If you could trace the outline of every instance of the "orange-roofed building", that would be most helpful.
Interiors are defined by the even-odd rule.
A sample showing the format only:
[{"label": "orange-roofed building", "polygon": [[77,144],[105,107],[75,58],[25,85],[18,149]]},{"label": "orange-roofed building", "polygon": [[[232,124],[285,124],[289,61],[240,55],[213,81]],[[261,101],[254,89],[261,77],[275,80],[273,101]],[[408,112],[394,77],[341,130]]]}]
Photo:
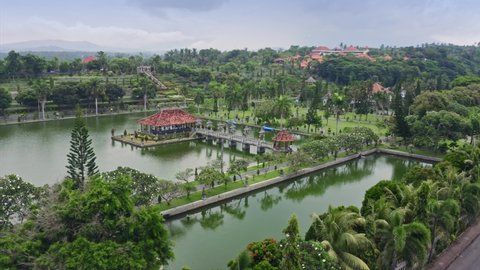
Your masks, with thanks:
[{"label": "orange-roofed building", "polygon": [[86,57],[86,58],[82,60],[82,64],[83,63],[85,64],[90,62],[96,60],[95,56],[90,56]]},{"label": "orange-roofed building", "polygon": [[197,121],[196,117],[186,112],[182,109],[178,108],[166,108],[155,114],[139,120],[137,121],[141,126],[141,131],[157,135],[173,133],[185,133],[190,132],[194,128]]},{"label": "orange-roofed building", "polygon": [[347,48],[343,50],[343,52],[348,53],[362,53],[364,52],[352,46],[351,46],[347,47]]},{"label": "orange-roofed building", "polygon": [[330,49],[328,47],[324,46],[320,46],[316,47],[316,48],[312,50],[312,53],[326,53],[330,52]]},{"label": "orange-roofed building", "polygon": [[323,62],[323,56],[319,54],[315,53],[312,53],[309,55],[311,59],[316,60],[320,60],[318,61],[322,60]]},{"label": "orange-roofed building", "polygon": [[300,64],[300,67],[303,68],[308,68],[309,66],[309,61],[303,60],[302,60]]},{"label": "orange-roofed building", "polygon": [[371,91],[373,94],[381,92],[383,92],[384,87],[379,83],[377,82],[372,85],[372,89]]},{"label": "orange-roofed building", "polygon": [[392,92],[387,88],[383,87],[380,83],[377,82],[372,85],[371,93],[373,94],[380,93],[384,93],[388,94]]},{"label": "orange-roofed building", "polygon": [[274,148],[276,149],[280,149],[282,145],[284,146],[285,150],[288,150],[289,147],[295,139],[294,135],[289,132],[286,130],[282,130],[278,132],[272,140],[274,144]]}]

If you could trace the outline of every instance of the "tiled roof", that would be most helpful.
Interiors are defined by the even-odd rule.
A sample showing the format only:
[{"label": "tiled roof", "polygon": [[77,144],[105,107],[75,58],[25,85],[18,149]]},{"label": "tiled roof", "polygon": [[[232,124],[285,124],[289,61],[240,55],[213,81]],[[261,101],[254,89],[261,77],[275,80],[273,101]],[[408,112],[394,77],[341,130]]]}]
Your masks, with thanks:
[{"label": "tiled roof", "polygon": [[352,46],[350,46],[343,51],[345,52],[356,52],[360,51],[360,50]]},{"label": "tiled roof", "polygon": [[94,60],[95,60],[97,59],[93,56],[89,56],[87,57],[81,61],[83,62],[81,63],[88,63]]},{"label": "tiled roof", "polygon": [[144,125],[161,127],[162,126],[167,126],[183,124],[191,124],[196,122],[197,118],[194,116],[186,112],[182,109],[176,108],[171,108],[167,109],[163,109],[159,112],[155,114],[137,121],[140,124]]},{"label": "tiled roof", "polygon": [[383,92],[384,91],[384,87],[379,83],[374,83],[372,86],[372,93],[374,94],[379,92]]},{"label": "tiled roof", "polygon": [[329,51],[330,49],[328,47],[324,46],[319,46],[315,48],[314,51]]},{"label": "tiled roof", "polygon": [[311,53],[310,56],[311,59],[318,60],[316,59],[320,60],[323,60],[323,56],[319,54],[313,53]]},{"label": "tiled roof", "polygon": [[278,142],[290,142],[294,141],[294,136],[286,130],[282,130],[278,132],[272,140]]}]

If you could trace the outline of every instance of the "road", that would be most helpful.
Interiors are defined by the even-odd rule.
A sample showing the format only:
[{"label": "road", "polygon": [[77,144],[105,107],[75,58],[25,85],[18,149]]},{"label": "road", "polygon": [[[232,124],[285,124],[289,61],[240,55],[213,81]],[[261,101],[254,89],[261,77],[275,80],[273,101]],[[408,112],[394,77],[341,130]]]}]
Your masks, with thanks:
[{"label": "road", "polygon": [[480,269],[480,237],[477,237],[471,244],[471,245],[466,248],[453,262],[447,269],[448,270],[463,270]]},{"label": "road", "polygon": [[461,270],[480,269],[480,220],[477,220],[477,222],[468,228],[467,228],[465,232],[460,235],[457,240],[432,263],[428,268],[430,270]]}]

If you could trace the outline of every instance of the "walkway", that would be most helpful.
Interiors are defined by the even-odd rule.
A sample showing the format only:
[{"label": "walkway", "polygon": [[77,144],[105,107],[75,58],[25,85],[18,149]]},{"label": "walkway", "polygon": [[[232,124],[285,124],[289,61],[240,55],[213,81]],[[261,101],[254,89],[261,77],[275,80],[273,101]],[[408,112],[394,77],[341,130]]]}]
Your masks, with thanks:
[{"label": "walkway", "polygon": [[152,80],[158,87],[163,90],[167,90],[168,88],[168,87],[155,77],[150,71],[142,70],[141,69],[141,73],[145,74],[148,78]]},{"label": "walkway", "polygon": [[480,221],[477,221],[474,225],[470,226],[466,231],[462,233],[456,241],[446,250],[429,266],[428,270],[461,270],[480,269],[480,236]]},{"label": "walkway", "polygon": [[230,141],[233,141],[244,144],[253,145],[260,147],[271,149],[273,150],[273,143],[256,139],[251,137],[248,137],[221,132],[209,130],[207,129],[197,129],[196,128],[195,133],[207,137],[211,137],[218,138]]}]

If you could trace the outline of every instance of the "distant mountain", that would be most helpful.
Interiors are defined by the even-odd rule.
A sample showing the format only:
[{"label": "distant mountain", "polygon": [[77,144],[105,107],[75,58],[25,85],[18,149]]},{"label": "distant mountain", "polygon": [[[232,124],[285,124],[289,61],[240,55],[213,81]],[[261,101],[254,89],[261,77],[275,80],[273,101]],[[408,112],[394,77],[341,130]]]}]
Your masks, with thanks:
[{"label": "distant mountain", "polygon": [[0,44],[0,52],[8,52],[12,50],[19,52],[23,51],[36,52],[42,51],[57,52],[73,51],[94,52],[106,49],[98,45],[90,42],[84,41],[75,41],[53,40],[37,40],[35,41],[29,41],[13,43]]}]

